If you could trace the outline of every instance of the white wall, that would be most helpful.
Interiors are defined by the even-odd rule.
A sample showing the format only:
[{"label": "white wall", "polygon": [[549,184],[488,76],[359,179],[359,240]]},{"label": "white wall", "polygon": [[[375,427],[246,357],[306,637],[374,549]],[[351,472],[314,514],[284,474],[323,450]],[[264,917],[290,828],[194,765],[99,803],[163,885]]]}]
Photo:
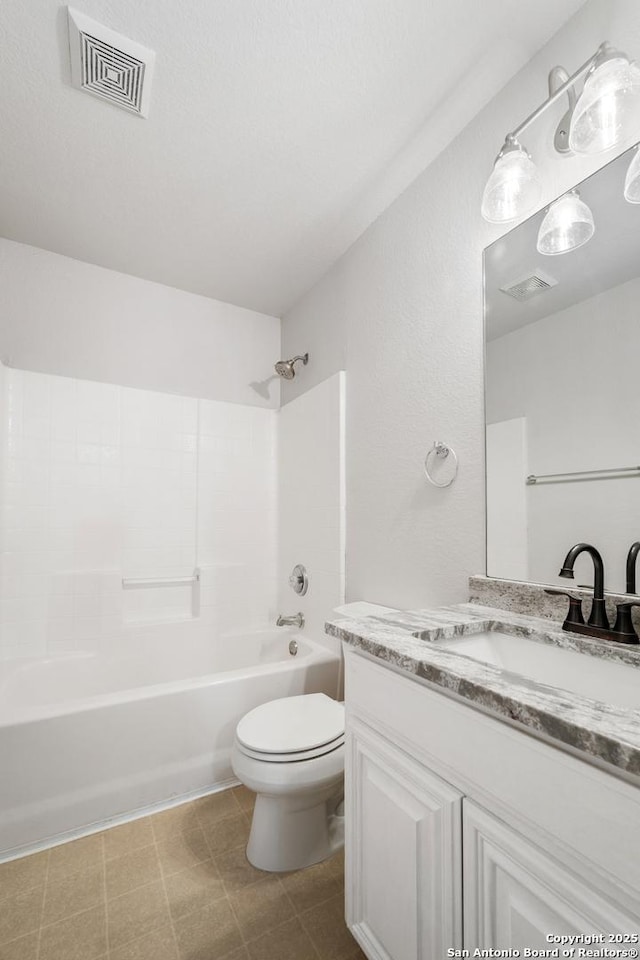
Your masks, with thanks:
[{"label": "white wall", "polygon": [[0,357],[7,366],[187,396],[276,408],[279,404],[279,380],[272,372],[280,350],[280,321],[276,318],[4,239],[0,239],[0,288],[3,292],[0,313]]},{"label": "white wall", "polygon": [[[347,598],[366,599],[399,607],[462,601],[467,597],[467,576],[485,571],[484,540],[482,248],[506,231],[483,223],[479,212],[483,187],[504,137],[547,96],[547,72],[558,63],[573,72],[605,38],[614,41],[634,58],[640,56],[640,9],[634,0],[590,0],[389,209],[375,222],[329,272],[283,319],[283,354],[310,352],[310,363],[292,383],[282,386],[285,404],[346,365],[349,388],[347,419]],[[566,106],[560,103],[532,126],[523,139],[539,166],[547,201],[557,196],[640,138],[639,129],[610,154],[592,158],[560,157],[552,150],[553,131]],[[428,488],[421,475],[425,452],[437,438],[452,445],[461,460],[458,480],[446,491]]]},{"label": "white wall", "polygon": [[[640,330],[636,308],[640,295],[640,279],[633,280],[531,324],[487,344],[487,422],[492,423],[518,417],[527,418],[528,473],[547,474],[634,466],[638,460],[638,427],[640,420],[640,394],[637,387]],[[631,543],[640,537],[639,499],[640,479],[625,479],[524,486],[524,471],[521,475],[521,489],[527,496],[529,576],[535,581],[568,585],[556,577],[563,557],[574,543],[585,540],[596,545],[604,557],[608,588],[624,593],[626,554]],[[594,579],[590,559],[580,557],[576,572],[579,583],[590,583]],[[520,579],[508,564],[488,568],[491,576]]]},{"label": "white wall", "polygon": [[[5,479],[0,490],[0,657],[10,658],[107,649],[135,627],[196,617],[211,635],[272,623],[275,611],[276,411],[245,405],[195,399],[13,369],[4,370],[5,442],[1,453]],[[191,586],[122,590],[122,578],[184,577],[189,575],[200,565],[203,577],[197,594]]]},{"label": "white wall", "polygon": [[[313,388],[283,408],[279,414],[279,522],[278,599],[280,612],[287,615],[300,611],[304,613],[308,635],[339,652],[340,643],[324,635],[324,624],[338,605],[345,601],[345,511],[344,458],[345,376],[339,372]],[[309,575],[309,588],[305,597],[297,596],[288,584],[289,575],[297,563],[303,563]]]}]

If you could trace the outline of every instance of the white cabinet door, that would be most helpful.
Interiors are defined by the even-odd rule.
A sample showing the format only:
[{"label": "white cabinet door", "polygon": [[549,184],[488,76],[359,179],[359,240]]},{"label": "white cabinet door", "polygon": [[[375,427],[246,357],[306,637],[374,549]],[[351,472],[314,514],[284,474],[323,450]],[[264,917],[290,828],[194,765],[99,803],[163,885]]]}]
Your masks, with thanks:
[{"label": "white cabinet door", "polygon": [[[546,948],[553,946],[546,938],[551,934],[637,934],[639,918],[622,913],[584,881],[544,851],[470,800],[463,802],[464,949],[487,948],[505,949]],[[611,945],[625,948],[625,944]]]},{"label": "white cabinet door", "polygon": [[361,722],[353,720],[349,725],[346,767],[346,795],[348,799],[346,853],[347,887],[347,921],[370,960],[432,960],[446,956],[447,947],[461,948],[461,794]]}]

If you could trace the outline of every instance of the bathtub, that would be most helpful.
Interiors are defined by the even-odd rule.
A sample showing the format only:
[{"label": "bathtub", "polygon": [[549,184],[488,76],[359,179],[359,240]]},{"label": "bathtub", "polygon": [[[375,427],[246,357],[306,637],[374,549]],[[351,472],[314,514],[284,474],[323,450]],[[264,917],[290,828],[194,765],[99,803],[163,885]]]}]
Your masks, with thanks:
[{"label": "bathtub", "polygon": [[[220,788],[233,781],[230,757],[236,723],[247,711],[268,700],[310,692],[323,692],[335,697],[338,689],[339,657],[293,630],[271,629],[210,639],[200,630],[174,629],[132,635],[106,657],[93,654],[75,654],[44,660],[6,662],[0,665],[0,861],[97,829],[102,825]],[[295,639],[299,650],[294,657],[288,650],[291,639]]]}]

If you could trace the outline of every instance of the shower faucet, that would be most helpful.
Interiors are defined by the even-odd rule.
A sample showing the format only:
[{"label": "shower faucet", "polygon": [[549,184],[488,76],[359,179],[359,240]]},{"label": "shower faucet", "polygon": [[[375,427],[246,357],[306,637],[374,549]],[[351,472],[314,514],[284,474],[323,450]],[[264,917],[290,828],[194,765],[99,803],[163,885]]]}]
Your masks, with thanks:
[{"label": "shower faucet", "polygon": [[290,626],[294,625],[301,629],[305,626],[305,619],[302,612],[298,612],[297,614],[289,616],[278,615],[276,622],[276,626]]}]

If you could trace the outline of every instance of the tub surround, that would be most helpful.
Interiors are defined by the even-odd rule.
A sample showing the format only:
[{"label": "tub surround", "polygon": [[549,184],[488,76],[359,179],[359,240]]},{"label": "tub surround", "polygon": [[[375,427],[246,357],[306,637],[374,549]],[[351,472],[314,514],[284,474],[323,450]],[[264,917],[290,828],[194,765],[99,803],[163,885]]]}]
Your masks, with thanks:
[{"label": "tub surround", "polygon": [[[472,603],[515,613],[526,614],[530,616],[564,622],[568,609],[567,598],[546,593],[547,589],[560,590],[588,601],[584,606],[586,620],[593,594],[593,587],[581,587],[569,581],[552,585],[492,578],[480,575],[469,577],[469,598]],[[633,595],[607,592],[605,598],[607,614],[611,623],[615,622],[617,604],[634,599]],[[632,612],[632,621],[640,634],[640,608],[635,608]]]},{"label": "tub surround", "polygon": [[334,620],[326,624],[327,633],[393,667],[454,694],[475,706],[507,720],[513,721],[559,746],[576,751],[583,759],[606,764],[609,769],[626,776],[640,777],[640,711],[614,706],[551,687],[447,650],[446,642],[436,647],[435,642],[491,629],[498,622],[507,627],[511,633],[527,637],[533,641],[579,651],[586,655],[620,661],[637,668],[640,683],[640,651],[567,633],[547,619],[470,603],[430,610],[402,611],[382,617]]}]

